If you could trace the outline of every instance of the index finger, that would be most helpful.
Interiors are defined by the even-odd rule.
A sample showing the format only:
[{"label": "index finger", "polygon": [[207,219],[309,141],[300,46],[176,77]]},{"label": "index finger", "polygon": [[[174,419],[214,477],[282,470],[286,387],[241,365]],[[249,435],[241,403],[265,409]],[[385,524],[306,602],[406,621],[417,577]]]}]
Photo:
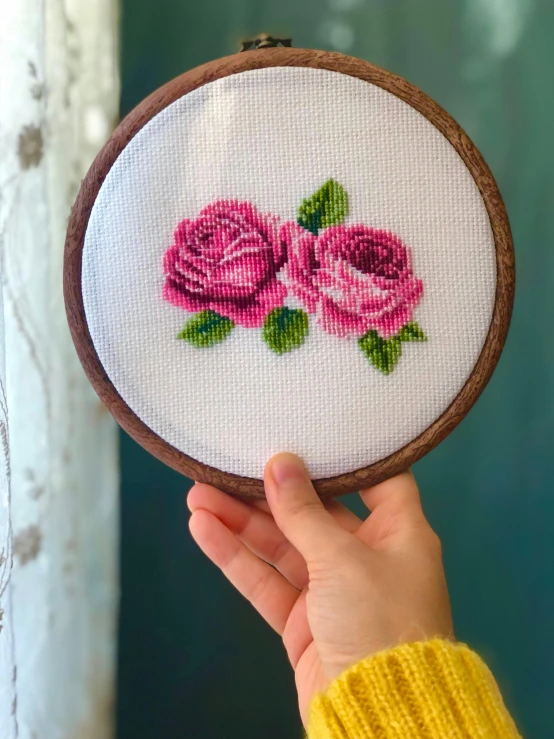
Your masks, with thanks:
[{"label": "index finger", "polygon": [[[352,533],[356,531],[364,521],[359,517],[346,506],[335,499],[332,499],[324,502],[324,506],[327,510],[339,524],[342,528]],[[254,507],[272,515],[270,507],[266,500],[256,500],[249,504]]]},{"label": "index finger", "polygon": [[378,507],[382,505],[387,505],[389,509],[393,509],[407,511],[411,513],[418,512],[423,513],[420,496],[417,484],[410,469],[373,487],[360,491],[360,497],[369,510],[373,511]]},{"label": "index finger", "polygon": [[361,498],[371,512],[369,516],[358,530],[358,536],[372,546],[377,547],[381,546],[395,536],[413,530],[428,526],[422,509],[420,496],[416,482],[411,472],[407,471],[366,490],[360,492]]}]

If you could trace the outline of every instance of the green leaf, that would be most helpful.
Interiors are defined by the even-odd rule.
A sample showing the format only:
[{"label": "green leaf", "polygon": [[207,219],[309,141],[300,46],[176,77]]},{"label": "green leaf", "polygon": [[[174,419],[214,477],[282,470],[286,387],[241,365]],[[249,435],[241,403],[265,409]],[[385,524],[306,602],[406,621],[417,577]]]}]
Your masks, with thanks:
[{"label": "green leaf", "polygon": [[304,311],[296,309],[290,309],[286,307],[273,309],[267,316],[263,326],[262,335],[264,340],[272,351],[278,354],[283,354],[299,347],[303,344],[308,334],[308,316]]},{"label": "green leaf", "polygon": [[414,322],[405,325],[396,336],[402,341],[427,341],[427,338],[425,334],[418,324]]},{"label": "green leaf", "polygon": [[319,230],[328,226],[342,224],[348,214],[348,196],[342,185],[330,178],[316,193],[302,202],[298,210],[297,222],[300,226],[317,235]]},{"label": "green leaf", "polygon": [[177,336],[178,339],[184,340],[199,348],[206,348],[211,347],[225,339],[234,327],[233,321],[219,314],[212,310],[205,310],[196,314],[187,321],[182,330]]},{"label": "green leaf", "polygon": [[360,348],[373,365],[383,373],[387,375],[391,373],[400,358],[402,349],[401,341],[398,335],[386,340],[380,337],[375,330],[371,330],[358,340]]}]

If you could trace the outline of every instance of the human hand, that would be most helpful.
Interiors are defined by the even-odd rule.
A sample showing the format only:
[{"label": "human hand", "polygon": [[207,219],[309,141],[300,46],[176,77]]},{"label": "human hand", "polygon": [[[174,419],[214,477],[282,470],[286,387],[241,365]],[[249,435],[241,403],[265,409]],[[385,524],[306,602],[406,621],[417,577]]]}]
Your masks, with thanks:
[{"label": "human hand", "polygon": [[378,651],[401,643],[434,637],[453,638],[453,627],[439,540],[424,517],[417,487],[411,472],[406,472],[359,494],[371,513],[364,522],[336,500],[323,505],[313,488],[302,461],[287,452],[270,459],[264,476],[267,502],[244,503],[206,484],[195,484],[186,500],[191,511],[190,530],[197,544],[281,636],[295,673],[301,717],[306,725],[309,705],[314,693],[325,690],[330,681],[358,661]]}]

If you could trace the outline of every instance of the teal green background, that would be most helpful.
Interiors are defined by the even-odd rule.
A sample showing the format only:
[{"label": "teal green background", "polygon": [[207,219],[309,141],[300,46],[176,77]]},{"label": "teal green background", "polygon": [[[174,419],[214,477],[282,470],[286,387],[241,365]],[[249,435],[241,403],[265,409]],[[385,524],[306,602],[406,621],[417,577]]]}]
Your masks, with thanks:
[{"label": "teal green background", "polygon": [[[404,77],[432,96],[460,122],[485,156],[501,188],[512,223],[517,257],[517,296],[510,335],[496,374],[472,412],[447,440],[415,467],[428,517],[442,539],[458,638],[473,646],[488,663],[525,738],[550,739],[554,734],[554,564],[554,156],[553,135],[554,5],[550,0],[329,0],[124,0],[122,24],[122,115],[165,81],[201,63],[234,52],[240,39],[264,31],[293,37],[295,46],[338,50],[367,59]],[[301,735],[292,674],[278,639],[196,548],[188,533],[185,493],[190,483],[122,436],[122,586],[117,709],[119,739],[248,739],[297,737]]]}]

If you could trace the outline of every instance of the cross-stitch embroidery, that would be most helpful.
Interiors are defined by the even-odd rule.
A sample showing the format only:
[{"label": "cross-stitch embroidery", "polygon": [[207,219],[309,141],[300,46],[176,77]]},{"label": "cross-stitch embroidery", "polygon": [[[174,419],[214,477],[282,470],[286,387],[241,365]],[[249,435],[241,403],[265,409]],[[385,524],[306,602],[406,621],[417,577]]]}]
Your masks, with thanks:
[{"label": "cross-stitch embroidery", "polygon": [[282,305],[287,292],[286,286],[275,277],[286,261],[286,246],[279,234],[279,218],[261,214],[251,203],[232,200],[221,200],[205,207],[196,219],[185,219],[179,223],[174,236],[174,243],[166,252],[164,258],[165,283],[162,294],[167,301],[188,311],[195,312],[210,309],[240,325],[251,328],[261,326],[267,314],[273,309]]},{"label": "cross-stitch embroidery", "polygon": [[[186,322],[178,337],[198,347],[210,347],[224,340],[236,324],[249,328],[262,327],[262,338],[273,352],[283,354],[302,346],[308,334],[308,314],[314,314],[323,331],[341,338],[356,338],[360,349],[372,364],[384,374],[390,374],[400,358],[403,342],[426,341],[425,333],[413,320],[413,313],[423,294],[423,282],[414,275],[409,248],[392,232],[360,224],[344,225],[349,209],[347,192],[332,178],[299,206],[296,222],[281,222],[277,216],[260,213],[251,203],[234,200],[220,200],[204,208],[196,219],[185,219],[178,225],[172,246],[165,252],[163,297],[171,303],[196,314]],[[289,289],[308,312],[283,305]]]}]

